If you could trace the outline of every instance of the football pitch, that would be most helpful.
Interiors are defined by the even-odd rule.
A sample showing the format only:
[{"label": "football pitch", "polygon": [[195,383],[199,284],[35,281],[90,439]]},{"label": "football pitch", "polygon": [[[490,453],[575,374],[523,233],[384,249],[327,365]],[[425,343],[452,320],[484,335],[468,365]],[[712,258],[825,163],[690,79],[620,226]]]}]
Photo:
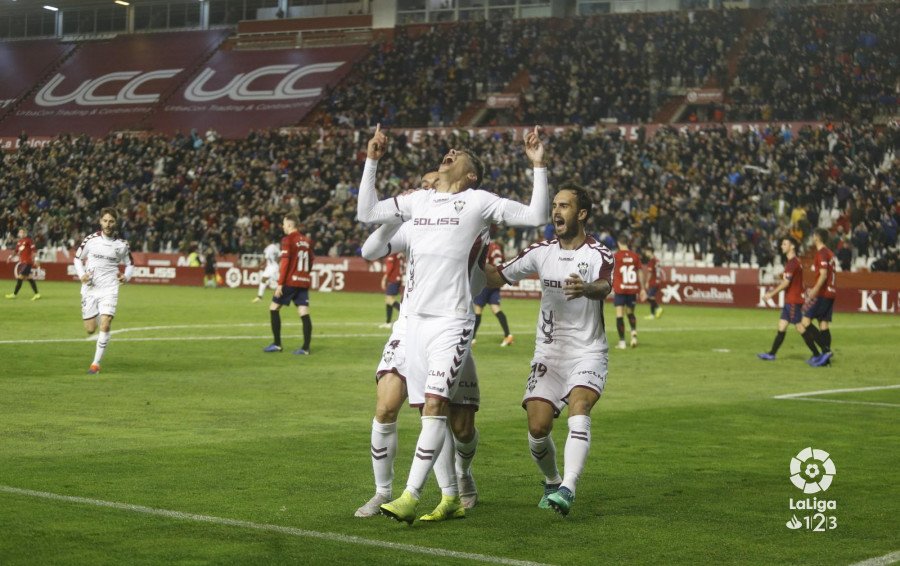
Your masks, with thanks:
[{"label": "football pitch", "polygon": [[[648,306],[638,306],[639,348],[612,352],[606,392],[593,411],[592,449],[568,518],[537,508],[541,479],[529,453],[521,400],[533,348],[537,300],[503,301],[516,341],[511,348],[498,348],[501,335],[496,319],[486,311],[474,351],[481,383],[480,443],[473,468],[481,499],[464,520],[407,526],[381,517],[358,519],[352,513],[374,493],[369,450],[374,403],[373,372],[389,332],[376,327],[384,318],[383,298],[377,294],[313,293],[310,301],[314,330],[311,356],[290,355],[300,344],[300,325],[294,309],[282,311],[285,353],[265,355],[261,349],[271,342],[267,301],[251,305],[255,290],[123,286],[110,343],[99,376],[85,375],[95,350],[82,328],[77,284],[41,283],[42,300],[33,302],[27,285],[17,298],[0,305],[0,564],[557,564],[850,564],[876,558],[881,565],[900,560],[900,357],[900,316],[836,313],[832,329],[835,357],[832,367],[812,369],[803,362],[810,355],[798,334],[791,328],[775,363],[755,358],[772,345],[778,312],[667,306],[660,320],[644,320]],[[791,460],[807,447],[827,452],[835,467],[827,491],[806,495],[791,482]],[[417,412],[402,409],[394,494],[402,492],[419,429]],[[420,514],[430,511],[440,498],[432,475],[419,506]],[[553,430],[560,468],[567,429],[564,414]],[[815,469],[801,469],[810,482],[829,473],[820,461]],[[606,305],[606,325],[615,344],[614,309]]]}]

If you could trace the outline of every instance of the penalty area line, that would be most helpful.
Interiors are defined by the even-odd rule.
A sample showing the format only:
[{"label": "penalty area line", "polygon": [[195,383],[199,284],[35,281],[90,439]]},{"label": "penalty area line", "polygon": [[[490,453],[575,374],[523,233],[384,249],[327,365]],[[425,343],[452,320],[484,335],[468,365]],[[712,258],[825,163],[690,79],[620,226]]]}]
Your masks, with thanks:
[{"label": "penalty area line", "polygon": [[894,385],[876,386],[856,388],[836,389],[814,391],[776,395],[772,399],[783,400],[792,400],[849,404],[890,407],[900,407],[900,404],[892,403],[861,401],[857,401],[838,399],[828,399],[814,398],[819,396],[832,394],[864,392],[896,389],[900,389],[900,384]]},{"label": "penalty area line", "polygon": [[502,557],[383,541],[336,533],[314,531],[272,524],[260,523],[142,506],[125,503],[51,493],[18,488],[10,486],[0,485],[0,492],[43,499],[108,508],[134,513],[179,520],[234,527],[266,532],[272,532],[296,537],[317,539],[346,544],[366,546],[431,556],[468,560],[485,563],[515,566],[550,566],[541,563],[511,559]]}]

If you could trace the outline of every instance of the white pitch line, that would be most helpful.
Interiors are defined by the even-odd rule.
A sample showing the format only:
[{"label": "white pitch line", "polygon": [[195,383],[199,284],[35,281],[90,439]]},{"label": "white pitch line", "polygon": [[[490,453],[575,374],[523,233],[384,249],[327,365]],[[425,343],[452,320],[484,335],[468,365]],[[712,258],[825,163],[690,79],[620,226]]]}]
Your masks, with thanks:
[{"label": "white pitch line", "polygon": [[545,564],[482,554],[464,552],[370,539],[337,533],[314,531],[271,524],[261,523],[147,507],[138,505],[24,489],[4,485],[0,485],[0,492],[31,497],[109,508],[135,513],[181,520],[278,533],[298,537],[319,539],[340,543],[374,547],[439,557],[469,560],[486,563],[516,566],[550,566]]},{"label": "white pitch line", "polygon": [[814,397],[823,395],[845,393],[850,393],[896,389],[900,389],[900,384],[895,385],[875,386],[858,388],[838,389],[825,390],[795,393],[778,395],[773,397],[774,399],[785,400],[792,400],[835,403],[842,404],[855,404],[875,406],[896,407],[900,407],[900,404],[832,399],[819,399]]},{"label": "white pitch line", "polygon": [[[110,334],[144,331],[213,328],[267,327],[268,323],[221,323],[219,324],[182,325],[135,327],[113,330]],[[732,327],[686,327],[644,328],[641,333],[665,333],[739,331],[748,331],[771,330],[771,325],[764,326]],[[238,336],[185,337],[181,336],[141,338],[118,338],[115,342],[134,341],[200,341],[266,339],[270,336]],[[56,338],[25,340],[0,340],[0,345],[61,343],[69,343],[89,341],[96,341],[97,335],[84,338]],[[388,337],[386,333],[374,334],[370,333],[358,334],[330,334],[316,335],[316,338],[353,338]],[[332,326],[336,327],[357,326],[375,326],[369,322],[317,322],[316,326]],[[877,324],[873,325],[842,325],[840,329],[870,329],[899,327],[895,324]],[[533,326],[512,326],[512,330],[519,332],[526,332],[533,329]],[[500,335],[496,332],[485,331],[485,335]]]},{"label": "white pitch line", "polygon": [[900,561],[900,551],[895,551],[883,556],[874,558],[873,558],[851,564],[850,566],[887,566]]}]

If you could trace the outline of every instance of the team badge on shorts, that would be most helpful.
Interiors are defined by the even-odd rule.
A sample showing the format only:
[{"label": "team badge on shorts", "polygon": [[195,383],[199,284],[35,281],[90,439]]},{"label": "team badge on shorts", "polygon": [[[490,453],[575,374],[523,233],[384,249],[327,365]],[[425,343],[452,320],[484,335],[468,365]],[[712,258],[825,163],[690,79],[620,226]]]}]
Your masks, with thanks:
[{"label": "team badge on shorts", "polygon": [[386,364],[390,364],[394,358],[395,354],[394,350],[399,346],[400,342],[399,340],[394,340],[389,342],[388,346],[385,350],[383,354],[383,359]]}]

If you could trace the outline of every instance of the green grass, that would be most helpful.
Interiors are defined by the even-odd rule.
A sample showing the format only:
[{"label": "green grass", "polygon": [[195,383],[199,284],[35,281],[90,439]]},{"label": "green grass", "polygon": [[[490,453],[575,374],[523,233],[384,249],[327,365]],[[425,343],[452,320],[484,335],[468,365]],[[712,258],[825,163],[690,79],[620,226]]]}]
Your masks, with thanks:
[{"label": "green grass", "polygon": [[[313,356],[267,355],[260,350],[270,342],[266,304],[251,304],[252,290],[127,286],[122,289],[113,336],[99,376],[85,375],[95,347],[83,338],[77,285],[43,283],[41,301],[31,302],[26,288],[17,300],[0,302],[0,341],[35,340],[26,344],[0,344],[0,486],[292,528],[293,532],[276,532],[155,515],[0,490],[0,564],[413,564],[474,563],[466,560],[302,535],[306,531],[549,564],[846,564],[899,550],[900,389],[831,394],[821,399],[886,403],[891,406],[772,399],[779,394],[900,384],[897,366],[900,320],[891,316],[836,314],[833,330],[836,359],[831,368],[811,369],[803,363],[809,352],[791,329],[776,363],[759,362],[754,355],[770,347],[778,312],[667,307],[661,320],[639,322],[641,344],[637,350],[611,351],[608,388],[593,414],[592,449],[572,513],[567,520],[536,508],[541,480],[530,458],[520,402],[531,355],[537,302],[507,299],[503,305],[517,338],[515,346],[501,350],[499,324],[487,313],[475,351],[482,386],[481,441],[474,467],[481,500],[465,521],[409,527],[380,518],[360,520],[351,515],[373,492],[368,446],[374,403],[373,373],[387,333],[376,328],[384,313],[380,295],[313,294]],[[807,445],[829,451],[838,469],[831,489],[817,497],[837,500],[837,530],[823,532],[787,530],[789,500],[806,497],[789,482],[789,459]],[[402,491],[419,427],[416,412],[401,411],[395,493]],[[292,311],[283,311],[286,350],[299,346],[299,323]],[[439,498],[431,479],[419,510],[428,511]],[[566,427],[564,417],[554,431],[561,466]],[[612,307],[606,307],[608,328],[615,334]]]}]

